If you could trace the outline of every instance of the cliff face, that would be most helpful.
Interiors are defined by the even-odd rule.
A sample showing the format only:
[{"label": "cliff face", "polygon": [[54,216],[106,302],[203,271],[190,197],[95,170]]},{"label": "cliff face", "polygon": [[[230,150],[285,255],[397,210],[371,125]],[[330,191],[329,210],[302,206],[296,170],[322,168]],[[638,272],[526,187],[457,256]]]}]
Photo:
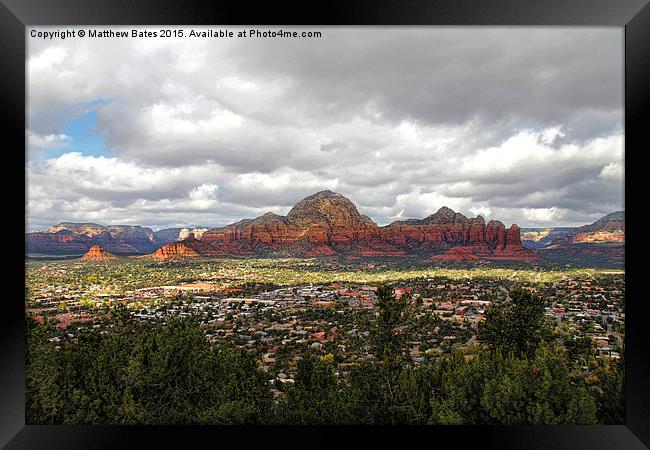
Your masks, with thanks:
[{"label": "cliff face", "polygon": [[200,239],[203,232],[207,231],[207,228],[169,228],[153,232],[154,237],[156,242],[161,246],[170,243],[183,240],[189,237],[190,233],[194,234],[195,238]]},{"label": "cliff face", "polygon": [[117,257],[108,252],[107,252],[100,247],[95,245],[90,248],[81,258],[82,260],[89,261],[106,261],[113,260],[117,259]]},{"label": "cliff face", "polygon": [[572,238],[572,243],[576,244],[581,243],[625,243],[625,219],[624,212],[620,211],[603,217],[592,224],[583,226],[578,228]]},{"label": "cliff face", "polygon": [[160,246],[157,241],[152,230],[146,227],[121,225],[111,226],[104,226],[95,224],[63,222],[52,227],[45,231],[25,234],[26,251],[32,253],[59,254],[72,254],[85,252],[95,245],[113,253],[124,254],[150,253]]},{"label": "cliff face", "polygon": [[56,254],[80,254],[89,250],[92,245],[92,238],[82,235],[80,236],[66,230],[62,230],[53,233],[45,232],[41,232],[29,233],[25,235],[26,252],[33,253]]},{"label": "cliff face", "polygon": [[190,248],[185,244],[181,242],[176,242],[165,245],[157,250],[152,256],[155,260],[164,261],[183,260],[185,259],[198,257],[200,255],[198,253]]},{"label": "cliff face", "polygon": [[571,229],[569,232],[553,240],[550,245],[554,247],[576,244],[591,243],[597,244],[602,243],[615,243],[624,244],[625,240],[625,216],[623,211],[619,211],[605,216],[591,224]]},{"label": "cliff face", "polygon": [[59,254],[79,254],[88,251],[92,246],[97,245],[106,250],[118,254],[149,254],[166,244],[186,239],[192,232],[197,239],[207,229],[199,228],[178,228],[166,229],[154,232],[150,228],[138,226],[114,225],[105,226],[91,223],[80,223],[62,222],[44,231],[25,234],[26,251],[30,253]]},{"label": "cliff face", "polygon": [[[522,248],[518,226],[514,225],[507,230],[501,222],[491,221],[486,224],[482,217],[468,218],[445,207],[425,219],[396,222],[381,228],[369,218],[360,214],[354,204],[342,195],[329,191],[321,191],[302,200],[292,208],[285,217],[269,213],[255,219],[249,219],[221,228],[212,229],[203,233],[201,241],[190,240],[184,242],[200,254],[219,256],[229,255],[276,255],[309,257],[323,255],[367,256],[402,256],[411,255],[428,256],[442,254],[458,247],[466,248],[461,253],[465,255],[471,254],[478,258],[512,260],[536,260],[536,253]],[[457,258],[458,250],[454,250],[450,258]]]},{"label": "cliff face", "polygon": [[548,238],[542,238],[539,243],[532,244],[530,240],[526,242],[527,246],[534,247],[540,256],[544,259],[562,264],[584,264],[605,267],[624,267],[625,249],[625,215],[622,210],[605,216],[591,224],[575,228],[551,229]]},{"label": "cliff face", "polygon": [[577,233],[585,233],[603,231],[620,231],[624,233],[625,229],[625,216],[624,211],[618,211],[613,213],[612,213],[605,216],[593,223],[589,225],[582,226],[577,229]]}]

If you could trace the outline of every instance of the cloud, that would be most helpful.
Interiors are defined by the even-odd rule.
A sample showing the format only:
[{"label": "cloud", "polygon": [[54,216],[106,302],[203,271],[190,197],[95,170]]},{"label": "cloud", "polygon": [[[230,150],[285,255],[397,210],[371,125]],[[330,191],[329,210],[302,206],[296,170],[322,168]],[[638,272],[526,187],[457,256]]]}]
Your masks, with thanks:
[{"label": "cloud", "polygon": [[558,208],[553,207],[551,208],[524,208],[523,211],[524,216],[531,220],[535,222],[546,222],[551,223],[555,218],[558,212]]},{"label": "cloud", "polygon": [[604,179],[618,181],[622,181],[624,174],[624,167],[622,163],[616,162],[612,162],[603,167],[601,171],[599,176]]},{"label": "cloud", "polygon": [[201,209],[206,209],[214,207],[217,205],[217,194],[218,186],[214,184],[201,184],[189,192],[189,198],[192,204]]},{"label": "cloud", "polygon": [[[623,33],[610,28],[480,28],[322,27],[324,38],[307,40],[233,39],[67,39],[63,41],[28,40],[28,215],[31,223],[44,224],[64,220],[90,220],[164,226],[174,223],[221,225],[269,210],[283,214],[299,199],[323,188],[343,193],[380,224],[408,217],[423,217],[446,205],[464,213],[528,225],[553,223],[560,225],[585,223],[623,206]],[[87,156],[83,148],[31,160],[32,150],[64,149],[78,137],[65,125],[90,110],[97,114],[96,132],[106,138],[106,157]]]},{"label": "cloud", "polygon": [[55,149],[65,147],[72,142],[72,138],[64,133],[43,135],[32,132],[27,132],[27,140],[28,148],[38,151],[38,150]]}]

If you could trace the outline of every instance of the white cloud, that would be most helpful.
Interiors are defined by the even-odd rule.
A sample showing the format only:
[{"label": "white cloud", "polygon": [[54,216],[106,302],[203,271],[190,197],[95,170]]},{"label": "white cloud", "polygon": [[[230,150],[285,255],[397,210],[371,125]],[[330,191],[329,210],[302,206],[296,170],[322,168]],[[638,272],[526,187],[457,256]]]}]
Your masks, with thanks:
[{"label": "white cloud", "polygon": [[165,103],[156,103],[145,111],[143,123],[149,130],[150,134],[161,140],[169,138],[179,140],[194,136],[202,136],[229,131],[240,127],[243,122],[242,117],[235,114],[230,111],[216,107],[206,112],[206,116],[197,119],[195,114],[196,102],[183,102],[172,105]]},{"label": "white cloud", "polygon": [[33,150],[56,149],[64,147],[72,142],[72,138],[64,133],[42,135],[28,131],[27,134],[28,139],[27,144],[29,149]]},{"label": "white cloud", "polygon": [[217,83],[217,87],[222,88],[230,89],[236,91],[247,93],[260,91],[260,85],[252,81],[245,80],[239,77],[235,76],[230,76],[224,78]]},{"label": "white cloud", "polygon": [[28,67],[33,71],[38,73],[39,72],[51,71],[56,70],[59,65],[63,62],[69,50],[68,48],[61,46],[53,46],[44,49],[42,52],[32,57],[28,61]]},{"label": "white cloud", "polygon": [[202,184],[191,190],[189,194],[189,198],[193,200],[216,200],[217,195],[218,185],[212,184]]},{"label": "white cloud", "polygon": [[524,215],[526,218],[535,222],[552,222],[556,217],[558,213],[558,208],[552,207],[554,208],[524,208],[523,211]]},{"label": "white cloud", "polygon": [[218,204],[217,199],[217,194],[218,186],[214,184],[201,184],[189,192],[189,199],[191,200],[191,204],[200,209],[206,209],[214,207]]},{"label": "white cloud", "polygon": [[624,167],[622,163],[616,162],[612,162],[614,163],[610,163],[603,167],[600,173],[600,177],[606,179],[610,179],[618,181],[622,181],[624,174]]},{"label": "white cloud", "polygon": [[487,206],[483,205],[479,205],[471,207],[470,206],[469,210],[472,214],[477,215],[481,215],[484,217],[491,217],[492,215],[492,209]]}]

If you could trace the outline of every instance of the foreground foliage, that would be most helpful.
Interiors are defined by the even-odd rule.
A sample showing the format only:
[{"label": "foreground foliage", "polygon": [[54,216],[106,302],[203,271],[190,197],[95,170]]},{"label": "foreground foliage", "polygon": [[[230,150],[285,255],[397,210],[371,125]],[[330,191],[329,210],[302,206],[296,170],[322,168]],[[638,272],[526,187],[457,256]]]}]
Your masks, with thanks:
[{"label": "foreground foliage", "polygon": [[81,334],[76,343],[67,343],[57,350],[45,339],[45,327],[28,319],[27,364],[27,396],[26,415],[28,423],[69,424],[239,424],[258,423],[270,414],[271,398],[264,375],[258,371],[254,358],[243,350],[228,346],[210,347],[204,338],[203,332],[192,320],[175,318],[165,325],[144,325],[132,323],[124,316],[117,319],[113,331],[103,334],[91,331]]}]

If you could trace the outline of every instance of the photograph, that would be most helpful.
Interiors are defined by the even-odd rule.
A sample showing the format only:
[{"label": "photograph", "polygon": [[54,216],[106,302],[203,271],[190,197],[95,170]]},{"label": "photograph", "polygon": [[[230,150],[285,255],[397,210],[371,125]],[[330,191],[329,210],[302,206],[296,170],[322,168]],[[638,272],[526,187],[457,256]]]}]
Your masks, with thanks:
[{"label": "photograph", "polygon": [[25,425],[626,425],[625,91],[625,28],[609,26],[168,26],[30,25],[25,26]]}]

